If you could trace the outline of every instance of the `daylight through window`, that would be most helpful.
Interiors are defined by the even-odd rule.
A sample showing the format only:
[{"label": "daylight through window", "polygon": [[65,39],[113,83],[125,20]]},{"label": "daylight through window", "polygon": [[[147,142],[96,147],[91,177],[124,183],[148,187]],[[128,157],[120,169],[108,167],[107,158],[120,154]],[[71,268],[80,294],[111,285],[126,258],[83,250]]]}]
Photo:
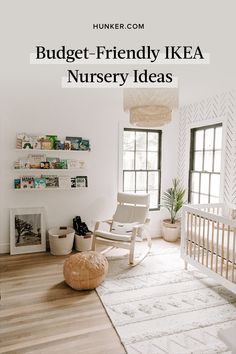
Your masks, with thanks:
[{"label": "daylight through window", "polygon": [[191,129],[191,143],[190,160],[189,183],[189,201],[193,204],[215,203],[219,202],[220,190],[221,153],[222,147],[222,124],[215,125]]},{"label": "daylight through window", "polygon": [[132,192],[139,193],[148,192],[150,195],[150,209],[154,210],[159,208],[160,200],[160,189],[161,167],[161,131],[157,130],[133,129],[125,128],[123,135],[123,192]]}]

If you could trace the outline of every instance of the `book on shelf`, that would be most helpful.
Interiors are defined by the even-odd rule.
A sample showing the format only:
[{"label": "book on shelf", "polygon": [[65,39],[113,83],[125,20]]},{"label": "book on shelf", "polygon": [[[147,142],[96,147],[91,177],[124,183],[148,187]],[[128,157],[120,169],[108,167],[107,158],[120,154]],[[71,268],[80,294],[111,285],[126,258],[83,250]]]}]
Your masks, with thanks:
[{"label": "book on shelf", "polygon": [[71,188],[76,188],[76,178],[75,177],[71,177]]},{"label": "book on shelf", "polygon": [[42,161],[40,164],[40,168],[43,169],[50,169],[50,163],[47,161]]},{"label": "book on shelf", "polygon": [[30,168],[34,169],[38,169],[41,168],[41,163],[42,161],[46,161],[46,155],[44,154],[30,154],[28,155],[28,159],[30,166]]},{"label": "book on shelf", "polygon": [[55,149],[58,150],[64,150],[64,141],[62,140],[56,140],[55,143]]},{"label": "book on shelf", "polygon": [[82,139],[80,142],[79,146],[79,150],[85,151],[89,151],[90,149],[90,144],[89,140],[85,139]]},{"label": "book on shelf", "polygon": [[64,189],[70,189],[71,187],[71,178],[67,176],[59,176],[59,188]]},{"label": "book on shelf", "polygon": [[46,139],[51,141],[51,149],[55,149],[56,142],[58,138],[57,135],[46,135]]},{"label": "book on shelf", "polygon": [[84,187],[88,187],[88,181],[87,176],[76,176],[76,188]]},{"label": "book on shelf", "polygon": [[59,186],[59,177],[56,175],[44,175],[46,176],[42,176],[46,179],[46,188],[58,188]]},{"label": "book on shelf", "polygon": [[43,177],[34,177],[34,188],[37,189],[45,189],[46,187],[46,179]]},{"label": "book on shelf", "polygon": [[14,180],[14,189],[21,189],[21,178],[17,178],[15,179]]},{"label": "book on shelf", "polygon": [[61,159],[55,163],[55,168],[58,169],[67,169],[67,160],[63,159]]},{"label": "book on shelf", "polygon": [[33,189],[34,187],[34,176],[22,176],[21,179],[21,188],[24,189]]},{"label": "book on shelf", "polygon": [[52,145],[52,141],[50,139],[46,138],[42,140],[41,143],[41,149],[44,150],[51,150],[53,149]]},{"label": "book on shelf", "polygon": [[82,137],[73,137],[67,136],[66,139],[66,141],[70,141],[71,145],[71,150],[79,150],[80,142],[82,141]]},{"label": "book on shelf", "polygon": [[60,158],[56,157],[46,157],[46,160],[43,161],[47,161],[50,165],[50,169],[55,169],[56,167],[56,162],[57,164],[60,160]]},{"label": "book on shelf", "polygon": [[72,159],[68,159],[67,162],[68,169],[81,169],[85,168],[85,161],[76,160]]}]

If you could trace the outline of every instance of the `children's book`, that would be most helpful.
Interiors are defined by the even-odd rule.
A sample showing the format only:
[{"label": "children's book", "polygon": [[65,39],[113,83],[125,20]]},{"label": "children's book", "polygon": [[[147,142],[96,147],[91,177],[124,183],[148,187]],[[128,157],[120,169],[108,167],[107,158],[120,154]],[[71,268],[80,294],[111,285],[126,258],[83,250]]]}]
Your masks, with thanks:
[{"label": "children's book", "polygon": [[35,177],[34,180],[34,188],[39,189],[45,189],[46,187],[46,179],[42,177]]},{"label": "children's book", "polygon": [[76,179],[76,186],[77,188],[82,187],[88,187],[88,181],[87,176],[77,176]]},{"label": "children's book", "polygon": [[21,179],[19,178],[15,179],[14,180],[14,188],[17,189],[21,189]]},{"label": "children's book", "polygon": [[59,176],[59,188],[63,189],[67,189],[71,188],[71,178],[67,176]]},{"label": "children's book", "polygon": [[59,180],[58,176],[54,175],[44,175],[46,176],[42,176],[46,179],[46,188],[58,188],[59,186]]},{"label": "children's book", "polygon": [[34,176],[22,176],[21,179],[21,188],[24,189],[33,189],[34,187]]}]

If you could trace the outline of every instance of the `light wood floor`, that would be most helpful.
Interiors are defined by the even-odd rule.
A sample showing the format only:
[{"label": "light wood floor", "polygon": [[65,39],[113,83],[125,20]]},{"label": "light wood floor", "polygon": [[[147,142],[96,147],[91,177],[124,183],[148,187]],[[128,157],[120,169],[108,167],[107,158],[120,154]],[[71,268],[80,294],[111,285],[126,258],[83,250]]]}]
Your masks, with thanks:
[{"label": "light wood floor", "polygon": [[23,354],[37,353],[44,354],[68,354],[72,353],[95,354],[123,354],[125,351],[110,321],[105,312],[95,291],[80,292],[72,290],[63,282],[62,268],[66,256],[52,256],[48,253],[11,256],[6,255],[0,256],[0,282],[1,290],[0,313],[0,353]]}]

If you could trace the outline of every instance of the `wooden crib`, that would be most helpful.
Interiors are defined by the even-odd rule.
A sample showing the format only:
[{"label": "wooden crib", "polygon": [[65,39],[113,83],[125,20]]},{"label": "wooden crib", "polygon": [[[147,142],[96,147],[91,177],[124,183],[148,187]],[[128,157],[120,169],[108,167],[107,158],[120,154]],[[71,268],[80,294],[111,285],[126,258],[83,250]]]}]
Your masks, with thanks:
[{"label": "wooden crib", "polygon": [[236,293],[236,220],[232,216],[232,210],[224,204],[204,204],[199,205],[187,205],[183,207],[181,226],[181,255],[185,262],[186,270],[188,263],[196,267],[203,272],[213,277],[216,281],[235,293]]}]

